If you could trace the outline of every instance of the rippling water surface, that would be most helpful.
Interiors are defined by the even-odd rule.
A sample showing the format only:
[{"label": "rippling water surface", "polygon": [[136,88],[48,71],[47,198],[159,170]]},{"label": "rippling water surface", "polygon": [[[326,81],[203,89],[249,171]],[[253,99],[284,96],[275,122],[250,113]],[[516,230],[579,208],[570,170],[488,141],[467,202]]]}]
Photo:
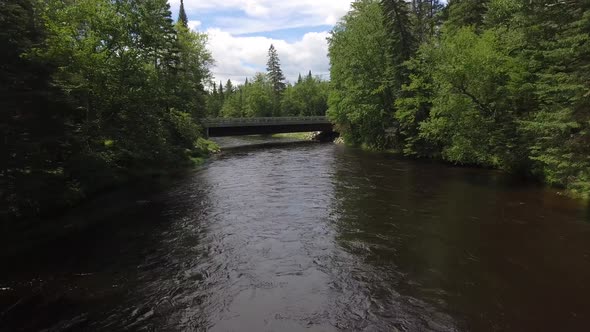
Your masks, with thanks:
[{"label": "rippling water surface", "polygon": [[215,158],[203,168],[181,179],[161,192],[120,200],[118,212],[85,211],[89,214],[105,213],[104,221],[9,260],[0,276],[0,330],[15,331],[55,330],[248,331],[588,331],[590,327],[590,215],[583,203],[556,195],[553,191],[514,183],[498,172],[403,160],[390,155],[374,154],[330,144],[310,144],[232,150]]}]

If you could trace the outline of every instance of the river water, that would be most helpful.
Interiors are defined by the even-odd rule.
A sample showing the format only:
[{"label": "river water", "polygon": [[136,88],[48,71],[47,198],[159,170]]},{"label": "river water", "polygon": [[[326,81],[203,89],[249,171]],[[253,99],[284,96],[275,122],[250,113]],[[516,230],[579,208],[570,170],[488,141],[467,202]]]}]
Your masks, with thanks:
[{"label": "river water", "polygon": [[107,213],[96,207],[81,214],[104,215],[99,223],[7,260],[0,276],[0,331],[120,331],[520,331],[590,331],[590,212],[584,203],[557,195],[554,191],[516,182],[498,172],[399,159],[393,155],[372,153],[330,144],[304,144],[235,149],[213,158],[206,166],[179,179],[162,190],[116,200],[117,209]]}]

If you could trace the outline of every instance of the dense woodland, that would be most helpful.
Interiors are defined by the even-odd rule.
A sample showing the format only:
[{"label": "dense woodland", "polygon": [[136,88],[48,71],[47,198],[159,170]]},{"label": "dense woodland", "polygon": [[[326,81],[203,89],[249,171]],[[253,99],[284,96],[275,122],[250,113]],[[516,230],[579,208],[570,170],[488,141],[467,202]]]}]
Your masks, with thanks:
[{"label": "dense woodland", "polygon": [[375,149],[392,149],[411,157],[440,159],[459,164],[492,167],[537,178],[583,196],[590,196],[590,2],[581,0],[452,0],[446,5],[436,0],[356,0],[352,9],[334,29],[328,43],[332,79],[328,83],[308,72],[292,84],[286,82],[275,46],[269,49],[267,70],[235,87],[231,81],[212,84],[212,56],[206,47],[207,35],[189,30],[184,7],[175,23],[166,0],[77,0],[11,0],[0,6],[0,126],[3,134],[0,171],[0,217],[25,217],[50,214],[93,194],[152,172],[191,165],[213,148],[201,137],[200,118],[214,117],[306,116],[327,114],[348,143]]},{"label": "dense woodland", "polygon": [[348,142],[376,149],[392,149],[413,157],[442,159],[454,163],[498,168],[518,174],[533,176],[582,196],[590,194],[590,2],[582,0],[449,0],[447,6],[436,0],[357,0],[352,10],[335,28],[329,41],[331,65],[331,85],[328,114]]},{"label": "dense woodland", "polygon": [[206,154],[209,145],[201,137],[197,120],[205,115],[207,94],[203,85],[210,77],[211,54],[206,49],[206,35],[188,30],[186,15],[183,9],[177,23],[173,21],[167,0],[84,0],[72,1],[50,0],[16,0],[2,3],[0,7],[0,46],[2,50],[0,62],[0,104],[3,139],[0,172],[0,197],[2,217],[23,217],[48,214],[74,203],[87,196],[146,173],[190,164],[192,159]]},{"label": "dense woodland", "polygon": [[327,102],[329,91],[329,82],[323,81],[318,77],[314,77],[311,71],[303,78],[300,74],[295,84],[287,83],[281,68],[278,52],[272,44],[268,53],[267,73],[257,73],[254,78],[246,79],[244,84],[236,86],[229,80],[225,83],[214,84],[209,93],[208,104],[208,117],[268,117],[291,116],[310,116],[325,115],[328,107]]}]

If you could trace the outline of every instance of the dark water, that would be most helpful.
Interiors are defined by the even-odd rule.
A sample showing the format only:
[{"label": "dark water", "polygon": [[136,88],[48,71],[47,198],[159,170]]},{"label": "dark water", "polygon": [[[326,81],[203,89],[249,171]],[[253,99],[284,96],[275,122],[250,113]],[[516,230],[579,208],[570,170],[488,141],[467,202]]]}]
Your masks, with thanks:
[{"label": "dark water", "polygon": [[[513,183],[498,172],[400,160],[393,156],[368,153],[333,145],[308,144],[233,151],[216,158],[201,170],[181,179],[164,192],[116,202],[122,208],[94,226],[4,262],[0,280],[0,331],[70,330],[107,331],[125,330],[136,331],[465,331],[590,331],[590,215],[583,203],[556,195],[554,191]],[[86,211],[90,216],[105,211]]]}]

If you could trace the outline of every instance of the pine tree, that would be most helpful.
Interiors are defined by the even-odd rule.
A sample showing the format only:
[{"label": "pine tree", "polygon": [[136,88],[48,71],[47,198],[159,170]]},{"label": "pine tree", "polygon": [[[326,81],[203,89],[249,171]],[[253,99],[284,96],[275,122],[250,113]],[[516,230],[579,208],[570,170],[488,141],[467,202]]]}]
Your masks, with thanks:
[{"label": "pine tree", "polygon": [[313,77],[312,72],[310,69],[309,71],[306,79],[309,81],[313,80]]},{"label": "pine tree", "polygon": [[173,20],[171,17],[170,6],[166,0],[146,0],[139,2],[132,2],[133,6],[137,6],[131,11],[136,11],[140,19],[136,24],[134,33],[140,34],[143,47],[148,51],[148,55],[152,60],[155,67],[159,69],[169,69],[175,67],[178,63],[178,45],[177,34],[174,28]]},{"label": "pine tree", "polygon": [[442,5],[440,0],[413,0],[413,11],[415,19],[415,35],[417,40],[421,42],[425,42],[430,38],[434,36],[437,31],[437,27],[441,26],[441,19],[439,13],[443,10],[444,6]]},{"label": "pine tree", "polygon": [[448,17],[446,25],[452,29],[457,29],[466,26],[473,26],[476,28],[480,28],[483,22],[485,14],[487,10],[487,4],[491,1],[487,0],[450,0],[446,9]]},{"label": "pine tree", "polygon": [[267,73],[269,79],[272,85],[273,90],[276,96],[279,96],[284,90],[286,86],[284,82],[285,78],[280,65],[280,61],[275,47],[271,44],[268,52]]},{"label": "pine tree", "polygon": [[178,19],[177,21],[182,23],[183,25],[184,26],[188,28],[188,18],[185,9],[183,0],[181,0],[179,12]]},{"label": "pine tree", "polygon": [[550,183],[564,186],[571,190],[590,196],[590,111],[590,94],[588,90],[588,79],[590,72],[590,2],[557,2],[551,5],[541,2],[532,4],[527,2],[523,7],[530,24],[526,29],[529,44],[525,53],[527,58],[536,59],[532,64],[532,71],[537,74],[536,93],[540,107],[530,121],[526,121],[524,128],[534,139],[531,149],[532,159],[540,163],[545,180]]},{"label": "pine tree", "polygon": [[226,99],[229,98],[234,91],[234,88],[232,83],[230,79],[228,79],[226,83],[225,90],[226,95]]},{"label": "pine tree", "polygon": [[[381,84],[380,89],[383,93],[383,103],[385,111],[388,115],[393,117],[395,113],[394,103],[396,99],[400,97],[403,84],[407,83],[409,76],[407,68],[404,64],[414,55],[419,45],[414,34],[414,27],[412,24],[412,14],[410,4],[404,0],[382,0],[381,3],[383,9],[384,25],[387,35],[387,44],[388,54],[386,55],[387,61],[387,65],[385,69],[388,80]],[[397,133],[395,139],[395,144],[399,144],[400,138],[398,128],[396,128]]]},{"label": "pine tree", "polygon": [[297,84],[301,84],[303,81],[301,74],[302,73],[299,73],[298,80],[297,79]]}]

